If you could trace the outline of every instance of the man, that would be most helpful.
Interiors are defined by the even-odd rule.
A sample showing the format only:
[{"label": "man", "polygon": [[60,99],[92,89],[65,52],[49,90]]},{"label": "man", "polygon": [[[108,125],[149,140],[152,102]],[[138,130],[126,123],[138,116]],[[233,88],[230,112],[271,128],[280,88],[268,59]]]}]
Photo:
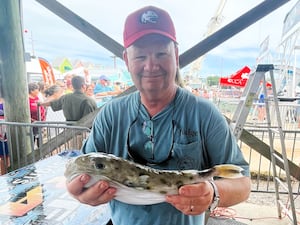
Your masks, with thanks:
[{"label": "man", "polygon": [[105,75],[101,75],[98,82],[95,86],[94,91],[95,96],[106,96],[110,95],[111,96],[116,95],[120,93],[120,91],[116,90],[118,91],[113,90],[113,88],[109,86],[109,78]]},{"label": "man", "polygon": [[[89,176],[85,174],[79,176],[67,184],[68,191],[81,202],[91,205],[110,203],[113,224],[120,225],[134,224],[139,225],[156,225],[165,224],[180,225],[185,224],[204,225],[204,212],[209,209],[213,210],[217,206],[227,207],[246,200],[250,192],[249,168],[240,151],[227,123],[216,107],[206,99],[195,96],[187,90],[178,86],[175,81],[178,77],[179,58],[174,25],[168,13],[158,8],[149,6],[132,13],[126,18],[124,33],[124,59],[133,81],[138,91],[130,95],[113,100],[105,105],[95,119],[91,134],[82,149],[84,153],[96,151],[101,151],[132,160],[143,159],[144,164],[158,168],[175,170],[192,169],[201,170],[219,164],[231,163],[244,167],[245,177],[234,179],[219,179],[212,182],[207,181],[192,185],[187,185],[180,187],[178,195],[167,196],[164,203],[143,206],[125,204],[113,199],[117,190],[111,187],[108,182],[100,181],[86,190],[83,186],[89,181]],[[146,124],[149,129],[144,129]]]},{"label": "man", "polygon": [[81,119],[81,118],[97,109],[97,106],[95,100],[89,97],[84,93],[85,89],[85,81],[83,77],[79,76],[74,76],[71,80],[72,86],[74,91],[71,93],[63,95],[58,99],[56,100],[43,102],[39,104],[45,106],[51,106],[52,110],[55,111],[63,110],[63,113],[66,119],[66,121],[77,121]]}]

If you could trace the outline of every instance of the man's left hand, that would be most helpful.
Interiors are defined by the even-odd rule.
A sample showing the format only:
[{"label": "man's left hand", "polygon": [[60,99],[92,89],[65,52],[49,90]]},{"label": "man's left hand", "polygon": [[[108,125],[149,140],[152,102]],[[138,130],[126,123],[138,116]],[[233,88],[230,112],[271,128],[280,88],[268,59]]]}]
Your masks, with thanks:
[{"label": "man's left hand", "polygon": [[182,186],[179,190],[179,194],[177,195],[170,195],[166,197],[166,202],[170,203],[171,204],[176,208],[183,213],[187,215],[198,215],[206,211],[210,205],[212,201],[214,193],[214,191],[211,184],[207,181],[196,184]]}]

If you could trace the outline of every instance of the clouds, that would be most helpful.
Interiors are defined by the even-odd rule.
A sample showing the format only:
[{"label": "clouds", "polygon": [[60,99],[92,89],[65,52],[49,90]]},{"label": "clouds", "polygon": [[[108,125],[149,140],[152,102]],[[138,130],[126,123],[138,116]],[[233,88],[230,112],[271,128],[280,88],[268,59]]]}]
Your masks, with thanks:
[{"label": "clouds", "polygon": [[[180,0],[162,0],[132,0],[128,1],[112,0],[107,1],[101,0],[87,0],[83,1],[65,0],[58,1],[95,26],[100,30],[122,44],[122,34],[124,21],[129,12],[150,4],[166,9],[173,19],[176,27],[178,40],[181,54],[202,40],[207,28],[209,21],[214,14],[220,1],[218,0],[203,1],[193,0],[184,1]],[[23,7],[24,27],[30,31],[24,37],[26,50],[31,51],[32,44],[30,38],[31,31],[32,33],[34,47],[36,54],[51,61],[58,57],[64,56],[73,59],[92,60],[104,65],[112,65],[111,53],[95,42],[45,8],[34,0],[23,0]],[[233,68],[239,65],[238,60],[243,64],[254,65],[259,52],[259,44],[265,39],[267,35],[270,35],[270,46],[275,49],[280,41],[283,20],[286,14],[297,1],[291,0],[291,1],[269,15],[243,31],[208,53],[202,69],[208,73],[215,71],[216,64],[214,61],[223,61],[223,75],[229,72],[229,69],[225,71],[225,63],[229,65],[231,64]],[[227,0],[223,13],[223,20],[222,27],[263,1],[256,0],[248,1]],[[211,58],[213,61],[209,62]]]}]

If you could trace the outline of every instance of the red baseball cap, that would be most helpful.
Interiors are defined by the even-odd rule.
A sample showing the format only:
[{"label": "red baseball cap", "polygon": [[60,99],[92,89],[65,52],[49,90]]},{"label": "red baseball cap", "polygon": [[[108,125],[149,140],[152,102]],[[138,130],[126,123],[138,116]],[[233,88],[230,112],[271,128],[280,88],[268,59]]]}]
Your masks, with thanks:
[{"label": "red baseball cap", "polygon": [[126,48],[133,44],[135,41],[148,34],[159,34],[167,37],[176,42],[176,34],[174,25],[170,16],[167,12],[159,8],[152,6],[147,6],[136,11],[132,13],[126,18],[123,35],[124,47]]}]

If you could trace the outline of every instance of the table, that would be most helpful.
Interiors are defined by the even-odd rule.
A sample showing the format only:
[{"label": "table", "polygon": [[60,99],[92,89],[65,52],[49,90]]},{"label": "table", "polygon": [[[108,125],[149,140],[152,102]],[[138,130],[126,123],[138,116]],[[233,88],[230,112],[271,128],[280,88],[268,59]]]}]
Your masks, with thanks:
[{"label": "table", "polygon": [[100,225],[104,225],[110,220],[110,213],[108,205],[101,205],[97,207],[88,206],[80,203],[69,195],[65,186],[65,179],[63,175],[65,168],[65,164],[69,157],[74,157],[79,153],[75,151],[69,151],[45,159],[17,170],[9,173],[0,177],[0,224],[7,225],[41,224],[54,225],[91,225],[95,224]]},{"label": "table", "polygon": [[[82,204],[69,195],[65,186],[65,179],[63,174],[65,169],[65,164],[69,158],[79,155],[78,151],[66,151],[55,155],[2,176],[0,176],[0,224],[3,225],[89,225],[106,225],[110,219],[110,210],[108,204],[95,207]],[[207,225],[246,225],[232,219],[214,218],[209,218]]]}]

